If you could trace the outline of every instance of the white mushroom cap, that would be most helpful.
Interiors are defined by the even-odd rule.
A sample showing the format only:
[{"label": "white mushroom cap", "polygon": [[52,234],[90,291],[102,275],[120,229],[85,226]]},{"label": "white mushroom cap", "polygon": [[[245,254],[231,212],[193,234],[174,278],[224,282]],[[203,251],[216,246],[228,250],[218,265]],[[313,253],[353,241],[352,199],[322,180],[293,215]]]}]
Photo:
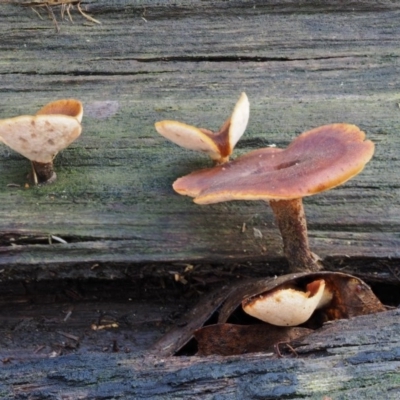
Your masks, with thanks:
[{"label": "white mushroom cap", "polygon": [[47,163],[51,162],[57,153],[66,147],[76,139],[81,134],[81,124],[77,118],[65,115],[53,115],[21,116],[4,120],[0,120],[0,139],[7,145],[14,150],[30,160],[41,163]]},{"label": "white mushroom cap", "polygon": [[235,106],[230,118],[229,137],[229,142],[230,154],[245,131],[248,123],[250,112],[250,106],[249,101],[247,95],[243,92]]},{"label": "white mushroom cap", "polygon": [[245,93],[242,93],[238,101],[235,106],[231,116],[223,125],[219,131],[215,133],[206,129],[199,128],[176,121],[166,120],[155,123],[155,127],[158,133],[179,146],[189,149],[206,153],[214,160],[220,162],[225,162],[229,157],[238,141],[246,129],[249,117],[249,102]]},{"label": "white mushroom cap", "polygon": [[307,285],[307,292],[296,290],[292,288],[279,288],[256,297],[244,300],[242,303],[243,310],[248,314],[265,322],[279,326],[297,326],[307,321],[316,309],[325,306],[332,298],[332,293],[325,288],[325,280],[321,279]]}]

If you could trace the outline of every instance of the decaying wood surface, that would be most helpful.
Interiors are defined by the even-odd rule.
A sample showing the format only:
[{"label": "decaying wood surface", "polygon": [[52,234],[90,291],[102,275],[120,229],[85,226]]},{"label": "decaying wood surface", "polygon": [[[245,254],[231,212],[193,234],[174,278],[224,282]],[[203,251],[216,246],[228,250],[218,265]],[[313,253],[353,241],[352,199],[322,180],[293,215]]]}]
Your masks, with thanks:
[{"label": "decaying wood surface", "polygon": [[[0,1],[0,118],[34,113],[46,102],[71,96],[84,102],[83,136],[54,159],[58,180],[52,186],[25,187],[29,161],[0,145],[0,327],[0,398],[153,398],[312,398],[353,399],[399,398],[399,319],[398,310],[336,323],[308,338],[313,342],[295,345],[299,358],[288,352],[282,360],[262,353],[239,357],[163,358],[145,352],[193,301],[191,296],[209,284],[247,277],[280,274],[286,271],[279,235],[268,205],[257,202],[233,202],[201,207],[172,191],[171,183],[183,174],[211,165],[207,157],[175,147],[155,132],[154,121],[172,119],[216,130],[230,113],[241,92],[246,91],[252,105],[249,126],[233,155],[270,145],[285,147],[299,133],[325,123],[346,122],[359,125],[376,144],[376,155],[361,174],[337,189],[304,200],[312,250],[323,258],[329,268],[354,273],[376,283],[390,282],[380,293],[388,297],[398,288],[400,248],[400,140],[399,75],[400,3],[392,0],[299,1],[294,0],[214,1],[89,0],[81,3],[83,11],[102,23],[93,25],[75,9],[70,10],[74,23],[61,18],[61,6],[51,7],[60,29],[59,34],[43,8],[39,10],[43,19],[19,1]],[[107,282],[90,292],[88,277]],[[107,284],[114,285],[109,300],[99,301],[110,289]],[[176,291],[165,294],[171,284]]]},{"label": "decaying wood surface", "polygon": [[[143,273],[140,265],[151,262],[259,262],[258,274],[282,272],[283,266],[265,271],[264,262],[282,261],[281,242],[269,207],[259,202],[235,202],[199,207],[190,200],[174,193],[170,185],[177,177],[210,164],[207,157],[178,148],[157,134],[153,126],[156,120],[175,119],[216,130],[229,114],[241,91],[248,93],[251,105],[249,128],[235,150],[236,155],[271,144],[284,147],[300,132],[322,124],[343,121],[359,125],[376,144],[376,155],[361,174],[343,186],[305,200],[312,249],[322,257],[329,257],[334,268],[339,268],[348,257],[365,257],[365,268],[377,271],[374,260],[399,257],[399,141],[398,48],[400,4],[390,1],[312,2],[283,1],[265,2],[222,1],[200,2],[187,0],[182,2],[120,1],[93,1],[82,5],[87,12],[103,24],[91,24],[76,11],[71,10],[74,24],[62,19],[58,8],[53,8],[61,31],[56,34],[52,21],[46,17],[42,20],[28,7],[1,3],[0,28],[1,41],[0,90],[3,95],[0,118],[32,113],[48,101],[73,96],[85,104],[82,137],[55,159],[58,183],[46,187],[24,188],[29,162],[4,146],[0,147],[1,188],[0,261],[3,279],[39,279],[122,276],[120,265],[128,266],[128,272],[135,276]],[[51,239],[51,235],[65,239],[67,244]],[[101,263],[102,269],[89,269],[94,263]]]},{"label": "decaying wood surface", "polygon": [[226,399],[230,398],[251,399],[295,399],[300,398],[321,399],[325,396],[332,399],[375,399],[379,398],[398,399],[400,395],[399,377],[400,359],[399,309],[377,314],[374,319],[364,316],[349,320],[337,321],[294,345],[297,357],[288,351],[283,351],[284,357],[278,359],[274,353],[258,353],[239,356],[198,358],[188,357],[161,358],[156,356],[134,356],[116,353],[74,355],[44,360],[35,360],[23,365],[10,363],[2,366],[1,398],[23,399],[27,398],[66,399],[123,399],[127,398],[144,399]]}]

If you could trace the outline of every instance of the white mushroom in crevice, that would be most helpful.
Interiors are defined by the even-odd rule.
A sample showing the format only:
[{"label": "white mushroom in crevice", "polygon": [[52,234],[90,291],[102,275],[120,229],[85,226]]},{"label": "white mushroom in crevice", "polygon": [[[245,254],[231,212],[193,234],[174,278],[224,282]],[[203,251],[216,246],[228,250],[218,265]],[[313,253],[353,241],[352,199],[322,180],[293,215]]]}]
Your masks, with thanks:
[{"label": "white mushroom in crevice", "polygon": [[218,164],[227,162],[234,148],[246,129],[249,117],[249,102],[245,93],[242,93],[230,117],[222,126],[218,132],[213,132],[207,129],[199,128],[176,121],[166,120],[155,123],[155,127],[158,133],[178,145],[185,148],[206,153]]},{"label": "white mushroom in crevice", "polygon": [[278,288],[272,291],[247,299],[242,302],[242,308],[248,314],[256,318],[273,325],[282,326],[294,326],[301,325],[309,319],[315,310],[323,307],[329,303],[333,297],[333,293],[325,286],[325,280],[321,279],[312,282],[306,286],[306,292],[292,288]]},{"label": "white mushroom in crevice", "polygon": [[59,151],[65,148],[80,136],[82,128],[81,123],[83,112],[83,107],[80,101],[72,99],[54,101],[46,105],[35,115],[25,115],[17,117],[0,120],[0,140],[14,150],[30,160],[32,164],[32,177],[35,184],[42,183],[50,183],[55,181],[56,177],[53,165],[53,160]]}]

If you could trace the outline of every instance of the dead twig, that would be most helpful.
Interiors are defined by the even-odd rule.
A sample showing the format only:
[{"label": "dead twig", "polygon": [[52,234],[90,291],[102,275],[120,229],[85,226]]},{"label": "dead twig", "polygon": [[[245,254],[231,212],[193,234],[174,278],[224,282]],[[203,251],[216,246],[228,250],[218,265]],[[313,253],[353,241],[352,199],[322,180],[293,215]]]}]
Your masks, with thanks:
[{"label": "dead twig", "polygon": [[298,357],[298,354],[292,346],[287,342],[279,342],[274,345],[274,346],[276,353],[279,359],[284,357],[281,352],[279,346],[282,345],[286,345],[294,356],[297,357]]},{"label": "dead twig", "polygon": [[399,281],[400,281],[400,277],[397,271],[396,271],[388,264],[386,264],[386,266],[389,270],[392,275]]}]

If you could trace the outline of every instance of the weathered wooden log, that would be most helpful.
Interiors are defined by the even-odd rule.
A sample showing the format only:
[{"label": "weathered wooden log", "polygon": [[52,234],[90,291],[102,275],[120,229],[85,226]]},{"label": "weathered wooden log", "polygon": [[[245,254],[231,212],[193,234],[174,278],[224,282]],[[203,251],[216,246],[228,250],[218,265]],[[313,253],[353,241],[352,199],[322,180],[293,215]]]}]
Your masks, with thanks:
[{"label": "weathered wooden log", "polygon": [[399,309],[376,314],[374,318],[363,316],[348,320],[340,320],[328,325],[320,331],[295,344],[294,349],[299,356],[294,357],[292,352],[285,352],[283,358],[277,358],[275,353],[258,353],[227,357],[181,357],[159,358],[155,356],[135,356],[124,354],[82,354],[35,361],[23,364],[11,363],[3,365],[1,372],[0,395],[4,398],[38,398],[59,399],[60,395],[66,398],[96,399],[111,398],[115,399],[132,398],[157,399],[175,398],[202,399],[222,398],[269,399],[306,397],[311,398],[321,398],[375,399],[379,398],[396,399],[400,396],[398,381],[398,371],[400,359]]},{"label": "weathered wooden log", "polygon": [[[118,274],[122,263],[135,273],[135,265],[151,262],[198,261],[202,262],[236,260],[267,262],[282,258],[281,242],[271,212],[258,202],[198,206],[174,193],[170,186],[176,178],[196,169],[211,165],[207,157],[178,148],[157,134],[153,125],[156,120],[174,119],[216,129],[231,109],[241,91],[246,91],[252,104],[249,127],[235,150],[236,155],[267,145],[285,146],[300,132],[322,124],[343,121],[359,125],[376,144],[376,155],[359,176],[342,187],[304,201],[308,220],[311,248],[323,258],[335,256],[334,268],[345,257],[398,258],[400,243],[397,234],[400,224],[398,178],[400,169],[397,132],[399,112],[394,85],[398,77],[398,26],[391,23],[400,6],[390,1],[340,2],[311,2],[283,1],[246,3],[217,1],[201,3],[188,0],[177,4],[143,1],[131,4],[121,1],[88,3],[86,12],[103,23],[91,25],[75,8],[71,10],[74,24],[60,18],[60,8],[53,8],[61,30],[57,34],[50,19],[41,20],[29,8],[3,3],[0,28],[3,35],[0,90],[6,95],[0,111],[1,117],[33,113],[47,102],[62,97],[75,97],[82,100],[85,109],[82,137],[54,160],[59,182],[49,187],[25,188],[27,161],[4,147],[0,146],[0,200],[2,207],[0,224],[1,264],[7,279],[48,279],[47,265],[62,279],[71,266],[85,267],[74,272],[74,276],[93,276],[86,271],[94,263],[106,264],[110,275]],[[66,239],[67,244],[54,241],[49,245],[39,239],[50,235]],[[40,264],[41,273],[31,267]],[[265,276],[265,269],[260,267],[258,273]]]},{"label": "weathered wooden log", "polygon": [[[216,130],[229,114],[240,92],[245,91],[251,103],[250,123],[233,156],[268,145],[286,146],[298,133],[326,123],[346,122],[358,125],[376,145],[376,154],[359,177],[323,195],[304,200],[311,248],[332,268],[398,286],[400,203],[398,179],[400,173],[398,83],[400,26],[397,22],[400,4],[389,0],[335,1],[261,0],[247,1],[115,1],[95,0],[83,4],[87,13],[103,24],[92,24],[74,9],[70,9],[74,24],[60,18],[61,7],[52,8],[60,29],[58,34],[51,19],[40,19],[31,9],[9,1],[1,1],[0,26],[0,91],[2,95],[0,118],[33,113],[49,101],[69,97],[80,99],[84,106],[82,138],[57,156],[55,163],[58,179],[52,186],[25,187],[28,161],[0,145],[0,273],[2,296],[0,398],[216,398],[343,397],[358,399],[398,398],[399,343],[398,310],[336,323],[313,335],[314,342],[294,345],[299,357],[258,354],[225,358],[159,358],[141,353],[171,322],[169,314],[181,313],[177,300],[183,280],[207,282],[284,273],[288,269],[282,257],[281,241],[270,210],[255,201],[201,207],[174,193],[170,185],[178,177],[211,164],[207,157],[175,147],[155,132],[154,122],[169,118]],[[118,279],[120,295],[126,294],[124,307],[99,301],[100,291],[87,298],[91,277],[104,281]],[[102,308],[108,314],[131,318],[124,327],[98,330],[93,343],[91,323],[98,327]],[[175,291],[162,312],[154,298],[165,300],[165,284],[177,279]],[[135,336],[135,314],[142,325],[151,309],[153,327],[148,337],[141,329]],[[119,337],[132,337],[133,352],[118,351]],[[70,331],[61,327],[72,305],[76,311]],[[149,309],[141,308],[134,291],[148,302]],[[58,333],[49,328],[57,310]],[[74,337],[89,339],[80,350]],[[37,285],[50,293],[35,297]],[[90,343],[107,348],[107,352],[92,349]],[[183,309],[191,301],[180,296]],[[135,291],[123,285],[133,281]]]}]

